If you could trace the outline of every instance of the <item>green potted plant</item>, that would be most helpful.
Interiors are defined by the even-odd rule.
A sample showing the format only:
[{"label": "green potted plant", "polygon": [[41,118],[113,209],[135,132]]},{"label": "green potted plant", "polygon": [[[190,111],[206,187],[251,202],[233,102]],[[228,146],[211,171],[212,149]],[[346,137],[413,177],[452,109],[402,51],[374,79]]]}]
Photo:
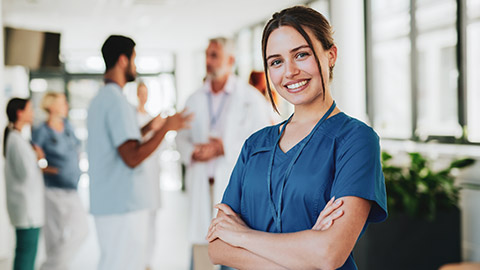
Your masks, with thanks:
[{"label": "green potted plant", "polygon": [[470,158],[458,159],[451,162],[447,168],[437,171],[433,170],[429,161],[419,153],[409,153],[410,163],[408,167],[391,165],[392,155],[382,152],[382,165],[386,184],[389,218],[383,223],[369,225],[363,236],[357,244],[354,253],[359,269],[366,269],[370,270],[383,269],[394,270],[399,269],[420,270],[436,270],[445,263],[460,261],[460,212],[458,207],[460,186],[455,185],[455,178],[452,174],[452,169],[461,169],[471,165],[476,161]]}]

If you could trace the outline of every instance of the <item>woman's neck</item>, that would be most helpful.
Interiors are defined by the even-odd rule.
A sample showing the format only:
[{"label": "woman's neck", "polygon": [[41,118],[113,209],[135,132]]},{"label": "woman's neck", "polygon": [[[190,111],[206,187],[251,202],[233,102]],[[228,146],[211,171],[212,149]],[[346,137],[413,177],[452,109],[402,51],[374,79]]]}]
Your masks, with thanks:
[{"label": "woman's neck", "polygon": [[20,132],[21,132],[26,123],[22,121],[18,121],[14,123],[14,129]]},{"label": "woman's neck", "polygon": [[52,128],[52,129],[60,132],[63,131],[64,127],[63,117],[58,116],[50,115],[49,119],[47,121],[48,126]]},{"label": "woman's neck", "polygon": [[[296,105],[294,114],[291,121],[301,124],[314,123],[318,122],[323,116],[330,108],[333,102],[333,98],[329,95],[327,95],[324,101],[322,97],[318,97],[314,102],[308,104]],[[332,116],[340,111],[337,107],[328,117]]]}]

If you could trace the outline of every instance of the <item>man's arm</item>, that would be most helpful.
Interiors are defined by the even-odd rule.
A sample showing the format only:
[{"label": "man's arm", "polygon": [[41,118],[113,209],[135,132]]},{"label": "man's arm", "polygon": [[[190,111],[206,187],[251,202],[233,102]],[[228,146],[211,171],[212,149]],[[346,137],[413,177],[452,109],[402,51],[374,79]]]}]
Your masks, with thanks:
[{"label": "man's arm", "polygon": [[[151,120],[140,129],[142,137],[149,133],[151,131],[157,131],[165,124],[166,120],[166,118],[162,118],[160,114]],[[185,111],[180,112],[183,114],[184,112]]]},{"label": "man's arm", "polygon": [[154,134],[149,140],[143,143],[136,140],[129,140],[120,145],[117,149],[121,157],[125,164],[131,168],[135,168],[152,153],[153,153],[163,139],[166,133],[170,130],[177,130],[182,129],[188,127],[188,123],[189,123],[193,116],[194,115],[183,115],[182,113],[178,113],[174,115],[167,118],[164,125],[157,131]]}]

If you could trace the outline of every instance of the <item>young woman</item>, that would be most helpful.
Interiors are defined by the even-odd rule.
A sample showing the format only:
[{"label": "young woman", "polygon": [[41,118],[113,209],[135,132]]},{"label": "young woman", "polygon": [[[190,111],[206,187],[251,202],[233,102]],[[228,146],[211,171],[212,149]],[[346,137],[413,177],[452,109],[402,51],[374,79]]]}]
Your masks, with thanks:
[{"label": "young woman", "polygon": [[[210,242],[209,253],[213,262],[241,269],[357,269],[351,252],[356,242],[368,223],[382,221],[387,217],[385,185],[380,160],[379,138],[373,130],[363,123],[341,112],[336,106],[330,91],[329,84],[337,56],[337,48],[333,42],[331,26],[323,16],[312,9],[298,6],[275,13],[264,29],[262,44],[264,63],[268,87],[271,82],[280,95],[295,107],[294,114],[285,122],[261,130],[250,137],[244,145],[223,198],[223,204],[217,206],[219,210],[217,217],[212,221],[207,238]],[[341,198],[343,205],[338,209],[344,213],[327,231],[311,230],[320,212],[332,197]]]},{"label": "young woman", "polygon": [[13,98],[7,104],[7,114],[9,123],[5,130],[4,137],[4,154],[6,159],[5,168],[7,207],[11,224],[15,227],[16,233],[16,244],[14,264],[13,270],[33,270],[36,256],[40,229],[44,223],[44,192],[42,172],[38,165],[37,160],[43,156],[41,149],[35,147],[26,139],[22,136],[21,132],[24,126],[33,124],[33,111],[31,102],[25,99]]},{"label": "young woman", "polygon": [[[160,178],[159,150],[156,150],[143,162],[146,175],[146,182],[149,186],[149,193],[144,195],[149,197],[150,205],[148,221],[148,229],[146,270],[151,270],[152,268],[154,257],[154,251],[156,243],[157,233],[156,235],[157,221],[157,213],[160,207]],[[139,82],[137,89],[138,106],[137,109],[137,120],[140,128],[142,128],[155,118],[146,111],[145,106],[149,98],[147,85],[143,82]],[[146,141],[152,137],[153,133],[147,133],[142,138]]]},{"label": "young woman", "polygon": [[47,161],[49,165],[48,169],[44,171],[46,218],[44,230],[47,257],[41,269],[70,269],[70,264],[88,234],[88,227],[87,214],[77,192],[77,186],[81,173],[79,166],[79,152],[80,142],[75,135],[72,127],[66,118],[68,113],[68,105],[65,95],[61,93],[49,92],[43,96],[41,107],[48,115],[48,120],[34,129],[32,138],[34,143],[43,149]]}]

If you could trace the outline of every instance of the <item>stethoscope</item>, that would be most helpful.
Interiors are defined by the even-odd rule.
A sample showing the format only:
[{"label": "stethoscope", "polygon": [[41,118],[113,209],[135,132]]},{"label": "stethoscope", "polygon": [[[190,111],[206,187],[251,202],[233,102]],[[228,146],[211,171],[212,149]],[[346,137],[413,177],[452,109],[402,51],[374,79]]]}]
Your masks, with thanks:
[{"label": "stethoscope", "polygon": [[307,137],[298,144],[300,144],[297,151],[291,161],[286,170],[281,183],[281,187],[278,198],[278,210],[276,207],[273,199],[272,188],[272,177],[273,165],[276,149],[282,136],[286,126],[290,121],[293,115],[293,114],[288,118],[283,126],[273,147],[267,174],[267,182],[269,197],[269,204],[270,208],[274,221],[276,227],[278,232],[282,232],[282,222],[281,215],[283,199],[283,194],[285,187],[286,181],[290,174],[294,164],[303,150],[310,140],[318,128],[328,117],[336,107],[335,101],[334,101],[327,112],[323,116],[317,123],[313,129]]}]

